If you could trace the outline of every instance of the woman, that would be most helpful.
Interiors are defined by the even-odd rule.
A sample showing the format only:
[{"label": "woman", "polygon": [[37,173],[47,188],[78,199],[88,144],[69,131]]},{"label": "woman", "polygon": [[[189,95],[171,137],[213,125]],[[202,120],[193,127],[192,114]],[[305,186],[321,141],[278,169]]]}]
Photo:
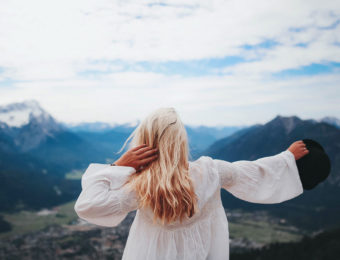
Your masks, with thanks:
[{"label": "woman", "polygon": [[188,161],[188,141],[184,126],[175,110],[171,108],[160,108],[150,115],[140,124],[126,141],[122,150],[131,138],[130,149],[112,165],[107,164],[91,163],[82,177],[82,191],[75,205],[75,210],[79,217],[97,225],[112,227],[117,226],[130,211],[137,210],[126,244],[122,259],[223,259],[229,259],[229,236],[227,219],[220,197],[220,189],[224,188],[235,196],[243,200],[255,203],[279,203],[293,198],[301,194],[303,190],[295,161],[309,152],[302,141],[295,142],[286,150],[278,154],[252,161],[245,160],[230,162],[203,156],[192,162]]}]

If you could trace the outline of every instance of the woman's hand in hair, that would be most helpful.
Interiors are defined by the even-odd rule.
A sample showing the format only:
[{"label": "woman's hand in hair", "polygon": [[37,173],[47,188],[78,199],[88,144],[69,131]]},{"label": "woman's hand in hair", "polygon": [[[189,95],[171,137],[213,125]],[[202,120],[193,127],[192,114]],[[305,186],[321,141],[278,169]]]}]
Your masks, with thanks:
[{"label": "woman's hand in hair", "polygon": [[145,144],[141,145],[133,148],[129,150],[120,157],[115,163],[115,165],[120,166],[129,166],[135,168],[138,173],[140,171],[150,163],[158,158],[158,150],[157,148],[153,149]]}]

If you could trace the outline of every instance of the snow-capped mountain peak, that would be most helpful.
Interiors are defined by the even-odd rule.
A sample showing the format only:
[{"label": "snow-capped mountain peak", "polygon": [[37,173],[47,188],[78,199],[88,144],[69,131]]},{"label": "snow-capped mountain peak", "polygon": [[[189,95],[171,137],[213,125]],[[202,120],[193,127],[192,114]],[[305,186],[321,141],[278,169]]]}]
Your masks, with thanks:
[{"label": "snow-capped mountain peak", "polygon": [[22,102],[12,103],[4,106],[0,106],[0,129],[2,133],[12,138],[16,146],[22,151],[27,151],[33,149],[49,137],[54,138],[55,134],[64,131],[64,128],[61,123],[57,122],[52,116],[41,107],[37,101],[32,99],[30,100],[26,100]]},{"label": "snow-capped mountain peak", "polygon": [[19,128],[23,126],[28,124],[32,118],[34,118],[41,122],[49,118],[49,114],[45,110],[40,107],[39,103],[35,100],[31,99],[32,100],[26,100],[22,102],[12,103],[4,106],[0,106],[0,122],[6,123],[9,127],[17,127]]}]

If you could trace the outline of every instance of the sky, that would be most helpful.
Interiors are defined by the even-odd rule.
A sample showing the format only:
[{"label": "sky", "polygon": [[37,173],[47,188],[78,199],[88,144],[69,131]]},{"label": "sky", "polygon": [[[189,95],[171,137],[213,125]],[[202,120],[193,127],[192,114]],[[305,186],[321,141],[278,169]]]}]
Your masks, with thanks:
[{"label": "sky", "polygon": [[174,107],[186,124],[197,125],[248,125],[267,122],[276,116],[297,116],[303,119],[318,119],[328,115],[340,118],[340,1],[322,0],[279,0],[275,1],[261,0],[238,0],[222,1],[218,0],[162,1],[65,0],[51,1],[1,0],[0,5],[0,106],[33,98],[58,120],[69,123],[102,121],[120,123],[132,122],[143,119],[147,114],[160,107]]}]

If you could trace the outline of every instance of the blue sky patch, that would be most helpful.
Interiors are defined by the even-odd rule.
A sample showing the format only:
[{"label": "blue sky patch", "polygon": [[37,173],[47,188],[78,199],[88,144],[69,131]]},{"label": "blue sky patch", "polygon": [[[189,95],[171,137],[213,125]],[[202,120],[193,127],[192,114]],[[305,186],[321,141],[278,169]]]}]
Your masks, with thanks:
[{"label": "blue sky patch", "polygon": [[266,40],[257,44],[252,45],[246,44],[245,44],[240,47],[246,50],[250,50],[263,49],[269,49],[275,47],[280,44],[278,42],[274,40],[269,39],[267,40]]},{"label": "blue sky patch", "polygon": [[[85,70],[78,72],[78,75],[85,77],[99,77],[106,74],[117,72],[131,71],[146,72],[152,72],[167,75],[195,76],[202,76],[215,74],[219,74],[220,69],[228,67],[240,63],[245,62],[245,59],[239,56],[229,56],[222,58],[215,58],[195,60],[185,61],[177,61],[155,62],[139,62],[129,63],[122,61],[118,60],[114,61],[103,61],[102,63],[107,65],[107,70]],[[92,64],[100,64],[102,61],[96,61]]]},{"label": "blue sky patch", "polygon": [[273,74],[273,77],[280,78],[285,78],[293,76],[315,75],[320,74],[329,73],[333,72],[336,68],[340,68],[340,63],[332,62],[331,63],[321,64],[316,64],[314,63],[310,65],[301,67],[297,69],[292,69],[284,70],[280,72],[276,73]]}]

